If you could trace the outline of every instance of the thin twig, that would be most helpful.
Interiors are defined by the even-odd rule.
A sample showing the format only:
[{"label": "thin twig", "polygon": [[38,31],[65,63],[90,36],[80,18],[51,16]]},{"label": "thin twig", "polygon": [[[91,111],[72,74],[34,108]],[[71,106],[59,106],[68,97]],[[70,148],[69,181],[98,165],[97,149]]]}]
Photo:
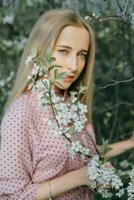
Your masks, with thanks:
[{"label": "thin twig", "polygon": [[101,160],[102,160],[102,156],[101,156],[99,151],[98,150],[96,145],[92,137],[89,133],[86,128],[83,129],[86,131],[88,137],[89,136],[90,139],[96,151],[96,152]]},{"label": "thin twig", "polygon": [[[58,120],[56,119],[56,115],[54,109],[52,102],[53,101],[50,101],[51,106],[54,117],[58,126],[59,129],[60,127]],[[62,133],[67,140],[71,143],[71,140],[63,133]],[[51,92],[51,90],[49,93],[50,99],[52,99]]]},{"label": "thin twig", "polygon": [[119,81],[113,80],[111,80],[115,83],[111,83],[101,87],[98,89],[104,89],[108,87],[116,85],[122,83],[126,83],[134,80],[134,77],[132,77],[132,78],[124,80]]},{"label": "thin twig", "polygon": [[122,21],[123,15],[119,15],[121,16],[109,16],[101,17],[100,20],[105,21],[111,20]]},{"label": "thin twig", "polygon": [[119,2],[119,0],[115,0],[117,1],[117,4],[121,12],[123,11],[123,10]]}]

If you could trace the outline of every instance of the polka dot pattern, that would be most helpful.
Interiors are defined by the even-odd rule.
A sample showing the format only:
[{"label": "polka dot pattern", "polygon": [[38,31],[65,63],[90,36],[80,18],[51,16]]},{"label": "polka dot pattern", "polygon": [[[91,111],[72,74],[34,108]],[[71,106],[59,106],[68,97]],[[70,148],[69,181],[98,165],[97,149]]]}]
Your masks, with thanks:
[{"label": "polka dot pattern", "polygon": [[[78,154],[73,160],[68,154],[65,146],[68,141],[64,138],[60,136],[53,135],[51,131],[46,122],[44,122],[43,118],[47,118],[52,116],[52,112],[50,108],[42,108],[38,105],[37,94],[36,92],[29,92],[18,97],[10,106],[6,112],[2,120],[0,133],[1,132],[0,160],[0,200],[34,200],[36,194],[37,188],[42,181],[49,180],[62,175],[70,171],[75,170],[85,165],[81,160]],[[86,187],[78,187],[55,198],[57,200],[92,200],[92,195],[90,189]],[[88,134],[92,135],[93,140],[95,141],[94,133],[91,125],[89,123],[86,127],[87,133],[85,130],[81,133],[76,134],[73,139],[79,139],[83,144],[89,148],[92,155],[95,155],[95,150],[88,136]]]}]

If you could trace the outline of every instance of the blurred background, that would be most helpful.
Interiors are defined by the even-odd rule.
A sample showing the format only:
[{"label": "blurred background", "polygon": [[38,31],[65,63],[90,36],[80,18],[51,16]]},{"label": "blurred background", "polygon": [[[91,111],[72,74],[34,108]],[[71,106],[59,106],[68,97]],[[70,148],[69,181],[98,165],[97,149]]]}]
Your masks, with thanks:
[{"label": "blurred background", "polygon": [[[0,0],[0,121],[2,118],[3,108],[12,86],[16,75],[16,71],[18,67],[23,49],[31,30],[39,16],[47,10],[54,8],[71,8],[80,12],[83,17],[91,24],[95,33],[96,39],[95,75],[94,86],[93,122],[98,144],[102,144],[102,139],[109,140],[110,143],[125,139],[130,137],[134,128],[134,47],[134,0],[65,0]],[[123,173],[128,170],[132,162],[134,165],[134,153],[132,149],[130,151],[117,157],[112,159],[113,164],[118,170],[120,167],[120,173]],[[102,199],[96,195],[95,195],[95,199]]]}]

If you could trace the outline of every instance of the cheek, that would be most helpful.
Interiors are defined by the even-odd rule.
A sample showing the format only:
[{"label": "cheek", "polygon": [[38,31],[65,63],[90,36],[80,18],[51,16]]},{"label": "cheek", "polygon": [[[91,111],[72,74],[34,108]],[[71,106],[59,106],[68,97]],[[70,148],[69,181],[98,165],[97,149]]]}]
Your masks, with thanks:
[{"label": "cheek", "polygon": [[77,72],[77,74],[75,80],[77,80],[81,74],[84,69],[84,67],[80,67]]},{"label": "cheek", "polygon": [[79,76],[81,74],[85,67],[85,61],[79,68]]}]

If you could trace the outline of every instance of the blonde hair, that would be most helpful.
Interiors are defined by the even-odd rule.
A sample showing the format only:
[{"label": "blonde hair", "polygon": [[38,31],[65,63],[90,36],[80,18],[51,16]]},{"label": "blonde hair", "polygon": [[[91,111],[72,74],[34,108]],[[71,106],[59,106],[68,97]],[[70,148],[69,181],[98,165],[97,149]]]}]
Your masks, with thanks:
[{"label": "blonde hair", "polygon": [[48,11],[41,16],[38,20],[33,28],[25,46],[20,62],[17,73],[15,82],[9,97],[6,104],[5,108],[7,108],[12,101],[21,94],[25,92],[27,89],[28,81],[27,77],[31,72],[33,66],[32,65],[26,66],[25,62],[27,57],[30,55],[31,49],[34,45],[35,46],[37,47],[38,55],[39,55],[51,47],[53,49],[57,39],[60,33],[65,26],[81,26],[85,27],[88,31],[90,36],[90,43],[89,52],[86,64],[84,71],[84,76],[80,76],[77,81],[73,84],[71,88],[76,88],[76,86],[83,84],[87,86],[88,89],[86,94],[82,101],[87,105],[88,109],[88,115],[87,115],[90,122],[92,121],[92,108],[93,86],[93,68],[94,64],[95,46],[95,41],[94,34],[91,27],[90,26],[79,14],[72,10],[68,9],[54,9]]}]

